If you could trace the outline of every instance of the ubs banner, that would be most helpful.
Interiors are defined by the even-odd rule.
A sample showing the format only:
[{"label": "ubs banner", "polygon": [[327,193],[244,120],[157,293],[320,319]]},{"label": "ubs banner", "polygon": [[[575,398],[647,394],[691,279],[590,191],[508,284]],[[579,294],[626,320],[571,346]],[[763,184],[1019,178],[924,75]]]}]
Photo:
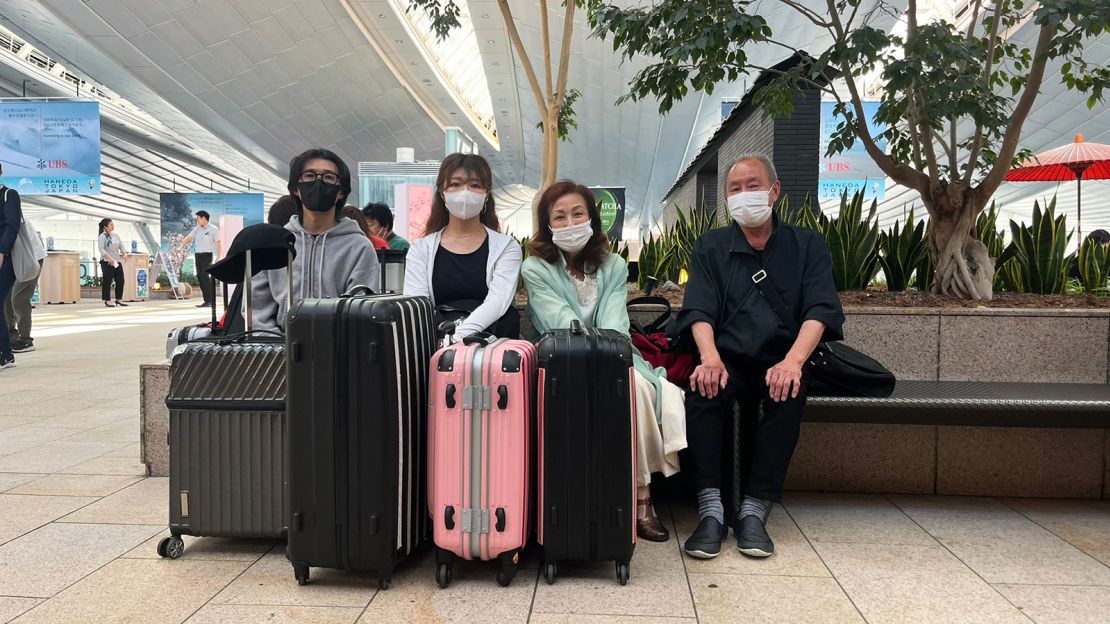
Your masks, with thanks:
[{"label": "ubs banner", "polygon": [[[862,142],[857,140],[850,149],[828,157],[825,156],[831,135],[842,120],[833,113],[836,102],[821,102],[820,161],[818,194],[820,199],[838,199],[846,190],[850,198],[855,192],[863,190],[865,200],[884,198],[886,176],[866,152]],[[878,136],[883,131],[874,123],[874,116],[878,109],[879,102],[864,102],[863,106],[871,135],[880,149],[886,150],[886,140]]]},{"label": "ubs banner", "polygon": [[610,241],[621,241],[625,215],[625,187],[590,187],[595,197],[603,226]]},{"label": "ubs banner", "polygon": [[100,193],[100,126],[99,103],[92,101],[64,100],[29,101],[29,100],[0,102],[0,160],[3,164],[3,183],[25,195],[80,195]]},{"label": "ubs banner", "polygon": [[197,226],[195,212],[205,209],[210,215],[210,225],[216,226],[220,232],[220,252],[225,254],[238,232],[247,226],[265,222],[264,197],[262,193],[161,193],[160,197],[161,219],[161,252],[168,255],[174,267],[183,273],[195,273],[193,248],[180,248],[181,241]]}]

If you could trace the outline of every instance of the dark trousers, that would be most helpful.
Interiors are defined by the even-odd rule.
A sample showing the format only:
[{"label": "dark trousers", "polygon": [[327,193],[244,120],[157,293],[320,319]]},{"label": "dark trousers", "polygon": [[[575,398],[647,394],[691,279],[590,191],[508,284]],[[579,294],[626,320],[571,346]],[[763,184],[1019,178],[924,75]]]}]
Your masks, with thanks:
[{"label": "dark trousers", "polygon": [[202,293],[204,303],[210,304],[215,301],[214,287],[211,276],[207,272],[208,267],[212,265],[213,253],[195,253],[197,276]]},{"label": "dark trousers", "polygon": [[[16,283],[12,288],[10,294],[4,301],[4,310],[6,323],[8,327],[11,340],[31,342],[32,312],[32,305],[31,301],[38,283],[38,275],[33,279]],[[39,260],[40,274],[43,261]]]},{"label": "dark trousers", "polygon": [[115,283],[115,298],[117,301],[122,300],[124,285],[124,274],[122,262],[113,267],[107,261],[101,261],[100,264],[102,276],[102,299],[109,302],[112,291],[111,287],[114,280]]},{"label": "dark trousers", "polygon": [[[0,267],[0,301],[7,299],[15,283],[15,273],[10,253],[4,256],[3,263]],[[8,323],[0,323],[0,355],[10,354],[12,351],[11,341],[8,329]]]},{"label": "dark trousers", "polygon": [[802,389],[797,397],[777,403],[771,400],[764,380],[765,372],[747,370],[725,364],[730,373],[727,386],[713,400],[703,397],[695,391],[688,391],[685,402],[687,423],[688,457],[686,468],[690,471],[695,488],[724,488],[723,466],[732,464],[724,456],[726,433],[731,430],[729,423],[733,416],[733,405],[739,401],[742,413],[753,419],[752,426],[743,428],[743,441],[742,456],[747,479],[742,491],[745,495],[780,503],[786,473],[799,436],[801,419],[804,407],[807,378],[803,375]]}]

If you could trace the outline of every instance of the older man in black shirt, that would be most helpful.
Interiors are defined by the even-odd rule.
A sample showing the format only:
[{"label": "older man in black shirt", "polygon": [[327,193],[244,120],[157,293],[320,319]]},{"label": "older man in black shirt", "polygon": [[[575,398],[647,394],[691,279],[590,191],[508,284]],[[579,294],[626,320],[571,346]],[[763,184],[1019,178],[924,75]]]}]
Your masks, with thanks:
[{"label": "older man in black shirt", "polygon": [[[726,193],[733,224],[704,234],[695,245],[683,307],[677,318],[677,332],[694,339],[700,356],[686,401],[690,470],[698,490],[700,523],[683,548],[693,557],[710,558],[717,556],[728,532],[720,493],[724,428],[735,400],[761,401],[763,408],[755,431],[743,503],[732,522],[739,550],[748,556],[767,557],[775,550],[764,524],[772,503],[780,501],[788,465],[797,442],[809,378],[802,366],[821,340],[839,340],[844,318],[833,280],[831,260],[821,234],[781,223],[771,209],[781,193],[773,163],[762,154],[747,154],[739,158],[727,173]],[[752,280],[758,275],[764,288],[775,287],[802,328],[797,335],[786,328]]]}]

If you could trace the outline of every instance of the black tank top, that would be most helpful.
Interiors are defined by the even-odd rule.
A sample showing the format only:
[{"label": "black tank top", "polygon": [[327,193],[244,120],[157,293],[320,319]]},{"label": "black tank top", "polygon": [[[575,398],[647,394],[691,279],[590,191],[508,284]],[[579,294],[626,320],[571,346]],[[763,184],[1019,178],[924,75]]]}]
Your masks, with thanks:
[{"label": "black tank top", "polygon": [[456,254],[440,246],[434,259],[432,281],[434,299],[437,305],[460,300],[484,300],[488,294],[488,286],[486,280],[486,270],[489,254],[489,240],[488,236],[479,248],[468,254]]}]

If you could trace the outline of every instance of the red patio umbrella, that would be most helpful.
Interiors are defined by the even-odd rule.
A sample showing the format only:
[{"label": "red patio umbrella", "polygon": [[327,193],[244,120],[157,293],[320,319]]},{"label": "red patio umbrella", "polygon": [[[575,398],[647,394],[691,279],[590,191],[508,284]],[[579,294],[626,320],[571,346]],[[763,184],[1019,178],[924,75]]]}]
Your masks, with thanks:
[{"label": "red patio umbrella", "polygon": [[1082,244],[1081,223],[1081,180],[1110,179],[1110,145],[1084,142],[1083,134],[1076,134],[1074,143],[1053,149],[1034,156],[1031,164],[1010,170],[1004,179],[1008,181],[1063,181],[1075,179],[1077,183],[1077,233]]}]

